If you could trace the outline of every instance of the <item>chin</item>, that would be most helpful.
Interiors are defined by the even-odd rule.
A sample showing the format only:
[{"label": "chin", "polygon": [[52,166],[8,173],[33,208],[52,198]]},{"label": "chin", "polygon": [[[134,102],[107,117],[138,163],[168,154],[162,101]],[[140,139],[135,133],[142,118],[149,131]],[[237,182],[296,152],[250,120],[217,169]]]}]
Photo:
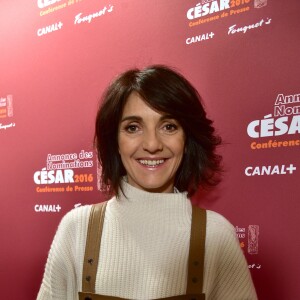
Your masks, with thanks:
[{"label": "chin", "polygon": [[151,183],[153,184],[140,184],[138,188],[143,189],[145,191],[155,193],[164,193],[172,192],[173,190],[173,185],[169,183],[163,184],[165,185],[157,184]]}]

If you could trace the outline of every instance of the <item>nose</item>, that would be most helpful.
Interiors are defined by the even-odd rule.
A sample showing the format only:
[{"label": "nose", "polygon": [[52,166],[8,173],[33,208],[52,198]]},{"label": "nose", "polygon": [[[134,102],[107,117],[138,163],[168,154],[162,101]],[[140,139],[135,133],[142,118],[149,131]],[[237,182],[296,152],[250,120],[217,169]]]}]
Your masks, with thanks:
[{"label": "nose", "polygon": [[150,153],[154,153],[159,152],[163,150],[163,144],[159,135],[156,131],[156,130],[149,130],[145,132],[143,138],[143,150],[148,152]]}]

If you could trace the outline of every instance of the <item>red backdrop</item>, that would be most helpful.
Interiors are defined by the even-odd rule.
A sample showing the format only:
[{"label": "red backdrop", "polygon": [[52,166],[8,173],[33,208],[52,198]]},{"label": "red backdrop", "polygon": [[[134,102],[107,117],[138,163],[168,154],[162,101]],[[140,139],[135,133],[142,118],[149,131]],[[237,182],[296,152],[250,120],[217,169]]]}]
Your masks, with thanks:
[{"label": "red backdrop", "polygon": [[130,0],[97,1],[93,0],[54,0],[16,1],[0,2],[0,152],[1,174],[0,226],[1,230],[0,275],[2,299],[35,299],[41,281],[48,250],[58,224],[63,215],[75,206],[102,201],[104,196],[97,190],[97,165],[92,143],[95,114],[101,94],[109,82],[120,72],[130,67],[139,67],[159,63],[175,66],[197,87],[204,100],[208,112],[225,142],[219,151],[223,154],[226,172],[223,183],[210,194],[197,193],[195,199],[205,207],[222,213],[233,223],[248,261],[257,291],[260,299],[294,300],[300,297],[298,281],[300,275],[298,254],[300,250],[298,235],[299,221],[299,203],[298,188],[300,164],[299,149],[300,142],[299,39],[299,1],[245,0],[226,1]]}]

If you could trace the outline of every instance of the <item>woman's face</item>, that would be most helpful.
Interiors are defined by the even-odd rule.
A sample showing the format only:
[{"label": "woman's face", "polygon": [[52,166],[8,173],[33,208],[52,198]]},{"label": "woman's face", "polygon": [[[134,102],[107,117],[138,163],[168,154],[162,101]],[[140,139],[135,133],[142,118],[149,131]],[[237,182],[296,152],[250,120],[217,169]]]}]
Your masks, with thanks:
[{"label": "woman's face", "polygon": [[183,157],[185,144],[185,135],[183,129],[178,122],[169,115],[155,111],[151,107],[147,105],[137,93],[133,92],[128,98],[124,108],[119,126],[118,137],[119,152],[121,157],[122,162],[127,172],[128,183],[137,188],[151,192],[160,192],[162,193],[173,192],[175,176]]}]

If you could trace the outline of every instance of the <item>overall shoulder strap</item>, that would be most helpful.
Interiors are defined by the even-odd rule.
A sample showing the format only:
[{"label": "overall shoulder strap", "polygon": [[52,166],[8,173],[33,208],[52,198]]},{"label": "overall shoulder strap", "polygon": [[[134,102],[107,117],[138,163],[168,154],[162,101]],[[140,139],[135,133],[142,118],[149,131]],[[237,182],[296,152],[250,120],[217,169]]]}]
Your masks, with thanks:
[{"label": "overall shoulder strap", "polygon": [[99,255],[101,240],[104,218],[107,201],[105,202],[99,203],[92,206],[90,214],[87,235],[84,260],[83,266],[82,281],[82,292],[95,293],[95,286],[97,270]]},{"label": "overall shoulder strap", "polygon": [[200,208],[193,205],[192,208],[192,212],[191,233],[189,254],[188,269],[187,294],[199,294],[203,293],[203,287],[204,265],[205,248],[206,228],[206,210]]}]

